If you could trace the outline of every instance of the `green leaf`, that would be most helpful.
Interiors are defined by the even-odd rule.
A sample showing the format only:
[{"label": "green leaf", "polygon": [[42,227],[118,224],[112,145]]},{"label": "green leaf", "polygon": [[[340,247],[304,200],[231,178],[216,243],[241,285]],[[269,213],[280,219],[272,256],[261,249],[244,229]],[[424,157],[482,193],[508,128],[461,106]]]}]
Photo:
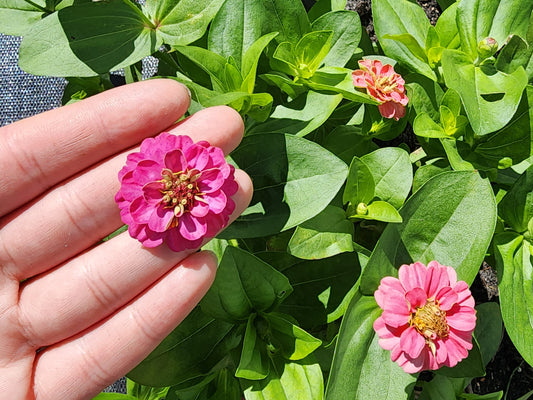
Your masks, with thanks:
[{"label": "green leaf", "polygon": [[522,66],[526,68],[531,58],[533,50],[533,47],[529,46],[527,42],[517,35],[512,35],[508,42],[503,48],[498,55],[495,66],[499,70],[506,73],[513,73],[518,67]]},{"label": "green leaf", "polygon": [[529,399],[532,394],[533,396],[533,390],[530,391],[523,396],[522,396],[518,399],[516,400],[527,400]]},{"label": "green leaf", "polygon": [[[387,225],[376,246],[361,278],[361,291],[366,294],[373,294],[384,276],[395,276],[400,265],[419,261],[425,264],[433,260],[456,269],[459,279],[471,283],[475,277],[487,250],[495,228],[496,218],[496,205],[492,189],[488,180],[483,179],[474,171],[462,171],[458,172],[444,172],[428,180],[404,205],[400,211],[403,220],[402,224],[391,224]],[[471,221],[477,221],[474,226]]]},{"label": "green leaf", "polygon": [[435,30],[439,36],[440,44],[442,46],[449,49],[456,49],[460,47],[460,38],[458,28],[456,22],[456,14],[458,2],[453,2],[439,17],[435,26]]},{"label": "green leaf", "polygon": [[465,53],[455,50],[444,50],[442,58],[442,66],[446,85],[458,92],[461,98],[471,125],[476,134],[483,135],[496,131],[507,124],[517,109],[523,92],[527,84],[528,78],[523,68],[519,68],[511,74],[506,74],[500,71],[492,70],[488,67],[478,67],[474,65],[472,59]]},{"label": "green leaf", "polygon": [[243,387],[246,400],[323,400],[323,381],[322,372],[319,364],[315,362],[310,358],[296,362],[291,362],[287,363],[283,360],[278,358],[274,360],[267,378],[261,381],[251,381],[241,380],[241,386]]},{"label": "green leaf", "polygon": [[313,31],[329,30],[333,29],[333,36],[331,42],[331,47],[323,61],[324,66],[331,66],[344,67],[356,50],[360,40],[362,31],[360,19],[358,14],[352,11],[333,11],[325,14],[313,22],[312,27]]},{"label": "green leaf", "polygon": [[526,362],[533,366],[533,294],[531,290],[533,283],[533,256],[530,250],[531,244],[520,235],[509,232],[495,235],[494,246],[496,261],[496,267],[498,271],[503,270],[503,275],[499,283],[500,301],[502,316],[506,329],[514,345]]},{"label": "green leaf", "polygon": [[127,393],[132,396],[136,399],[145,400],[159,400],[166,397],[169,387],[160,387],[162,388],[141,385],[135,382],[130,379],[127,379]]},{"label": "green leaf", "polygon": [[417,191],[425,183],[430,179],[435,176],[439,174],[450,170],[450,166],[441,159],[427,164],[420,167],[416,170],[413,181],[413,193]]},{"label": "green leaf", "polygon": [[226,0],[213,20],[209,29],[208,38],[208,49],[220,55],[226,59],[231,56],[235,59],[238,65],[242,65],[243,56],[248,50],[262,35],[261,14],[264,10],[263,3],[253,0]]},{"label": "green leaf", "polygon": [[337,94],[326,94],[310,91],[295,99],[285,105],[278,105],[265,123],[260,124],[252,127],[247,134],[278,133],[287,133],[303,137],[320,127],[330,116],[342,100],[342,96]]},{"label": "green leaf", "polygon": [[416,116],[413,122],[413,129],[414,133],[418,136],[430,138],[443,138],[448,137],[442,126],[434,121],[429,115],[428,113],[421,113]]},{"label": "green leaf", "polygon": [[268,356],[266,350],[266,344],[257,336],[257,332],[254,323],[256,316],[255,314],[251,314],[248,320],[239,364],[235,373],[235,377],[253,380],[260,380],[265,378],[269,373],[270,368]]},{"label": "green leaf", "polygon": [[343,252],[349,252],[353,251],[353,224],[347,220],[343,209],[328,205],[321,213],[297,227],[288,244],[288,252],[294,256],[303,259],[320,259],[330,257]]},{"label": "green leaf", "polygon": [[263,315],[269,325],[269,335],[270,343],[274,346],[274,351],[279,352],[286,359],[295,361],[304,359],[314,351],[322,344],[321,340],[314,337],[301,328],[287,320],[282,314],[273,313]]},{"label": "green leaf", "polygon": [[241,72],[244,79],[242,90],[253,93],[255,85],[256,73],[260,56],[265,48],[278,33],[271,33],[261,37],[248,48],[244,54],[242,61]]},{"label": "green leaf", "polygon": [[156,27],[157,37],[165,43],[173,47],[186,45],[195,41],[203,36],[206,31],[209,24],[219,10],[225,0],[181,0],[177,2],[174,0],[147,0],[144,9],[145,13],[150,16],[152,23]]},{"label": "green leaf", "polygon": [[100,393],[95,397],[91,400],[138,400],[138,397],[136,397],[124,394],[114,393]]},{"label": "green leaf", "polygon": [[459,151],[458,145],[463,144],[463,142],[457,140],[453,137],[449,137],[445,138],[440,138],[440,141],[444,149],[449,162],[453,170],[458,171],[474,171],[475,169],[473,165],[469,162],[464,160]]},{"label": "green leaf", "polygon": [[368,204],[373,200],[376,186],[373,175],[368,166],[359,157],[353,157],[352,161],[349,168],[347,180],[343,195],[343,204],[350,203],[355,206],[356,206],[360,203]]},{"label": "green leaf", "polygon": [[225,251],[219,266],[215,280],[211,287],[200,303],[203,312],[216,318],[234,322],[247,320],[252,313],[266,311],[274,307],[290,294],[292,289],[287,278],[281,273],[247,251],[228,246]]},{"label": "green leaf", "polygon": [[44,0],[35,0],[31,2],[24,0],[5,0],[0,5],[0,30],[3,34],[17,36],[25,36],[32,26],[41,19],[54,12],[56,10],[48,8],[48,1]]},{"label": "green leaf", "polygon": [[381,310],[377,305],[373,296],[362,296],[359,291],[353,298],[343,319],[336,345],[335,353],[326,391],[326,399],[331,400],[344,399],[365,400],[390,400],[405,399],[412,390],[416,377],[406,373],[396,364],[391,361],[389,351],[385,351],[379,346],[378,341],[373,329],[373,322],[380,315]]},{"label": "green leaf", "polygon": [[477,46],[480,41],[488,37],[494,38],[500,46],[506,41],[509,35],[516,34],[522,37],[526,37],[529,19],[533,8],[533,3],[519,0],[461,0],[457,8],[457,23],[461,40],[461,47],[466,53],[470,54],[473,58],[477,58]]},{"label": "green leaf", "polygon": [[296,77],[307,78],[311,77],[320,65],[329,51],[331,45],[332,31],[314,31],[304,35],[295,46],[292,42],[284,42],[279,44],[274,53],[271,62],[273,69],[277,70]]},{"label": "green leaf", "polygon": [[285,74],[273,72],[274,73],[263,74],[259,76],[262,79],[269,84],[277,87],[283,92],[288,95],[291,99],[295,99],[302,94],[308,90],[302,85],[304,84],[294,82],[293,80],[288,78]]},{"label": "green leaf", "polygon": [[106,2],[91,2],[65,8],[37,22],[22,40],[19,55],[19,64],[21,68],[30,73],[37,75],[68,76],[87,77],[105,73],[128,66],[157,51],[162,43],[138,8],[126,0],[118,0]]},{"label": "green leaf", "polygon": [[307,33],[311,31],[310,23],[308,19],[306,11],[301,0],[264,0],[258,3],[262,3],[263,9],[260,14],[253,16],[257,19],[256,23],[261,25],[263,29],[262,33],[280,32],[276,39],[279,43],[287,41],[295,44]]},{"label": "green leaf", "polygon": [[204,48],[193,46],[180,46],[176,48],[176,50],[191,60],[203,70],[208,73],[212,80],[214,90],[224,92],[229,91],[225,81],[225,71],[227,60],[223,57]]},{"label": "green leaf", "polygon": [[499,204],[499,214],[509,226],[511,226],[516,232],[523,233],[528,230],[528,224],[533,216],[533,164],[525,171],[515,183],[507,194],[503,198]]},{"label": "green leaf", "polygon": [[533,86],[529,85],[526,88],[526,95],[523,96],[517,111],[510,121],[505,127],[491,135],[487,135],[485,140],[480,143],[474,148],[474,152],[478,160],[483,163],[492,167],[497,167],[501,159],[506,158],[511,158],[513,165],[517,164],[529,157],[533,154]]},{"label": "green leaf", "polygon": [[477,319],[474,334],[480,349],[483,361],[485,366],[491,361],[497,352],[503,336],[503,329],[502,318],[499,304],[494,302],[487,302],[475,306]]},{"label": "green leaf", "polygon": [[349,125],[338,125],[335,129],[328,134],[322,144],[324,148],[330,151],[346,163],[350,164],[354,156],[360,157],[377,149],[378,147],[371,139],[368,135],[363,135],[360,127]]},{"label": "green leaf", "polygon": [[400,43],[408,49],[414,57],[423,62],[428,63],[428,61],[425,49],[422,47],[412,35],[408,33],[403,34],[392,35],[388,34],[383,35],[383,39],[388,40],[392,40]]},{"label": "green leaf", "polygon": [[379,149],[369,154],[363,156],[361,159],[369,168],[374,178],[375,186],[375,191],[374,195],[380,199],[389,203],[396,208],[400,208],[407,197],[411,188],[413,177],[412,166],[410,162],[408,153],[404,150],[398,147],[388,147]]},{"label": "green leaf", "polygon": [[428,382],[420,379],[417,383],[422,387],[422,393],[418,400],[446,400],[457,399],[456,395],[463,392],[465,387],[468,383],[465,379],[453,378],[447,377],[443,375],[436,374],[431,381]]},{"label": "green leaf", "polygon": [[[251,135],[244,138],[240,145],[231,155],[236,164],[251,176],[254,186],[254,194],[249,208],[222,233],[223,237],[233,238],[266,236],[289,229],[313,217],[322,211],[336,195],[346,178],[348,168],[345,163],[320,146],[305,139],[290,135],[272,134]],[[309,207],[309,199],[312,199],[313,207]]]},{"label": "green leaf", "polygon": [[215,368],[227,356],[229,351],[240,344],[243,334],[232,324],[205,315],[199,308],[195,308],[170,335],[165,338],[161,343],[150,355],[128,374],[128,378],[147,386],[162,387],[176,385],[194,378],[205,376]]},{"label": "green leaf", "polygon": [[[364,219],[381,221],[385,222],[398,223],[402,222],[402,218],[394,206],[384,201],[374,201],[366,206],[366,214],[354,213],[349,212],[349,218],[357,220],[358,219]],[[348,211],[351,211],[349,207]]]},{"label": "green leaf", "polygon": [[327,91],[341,94],[345,98],[355,102],[373,104],[377,105],[378,103],[374,98],[365,93],[356,90],[353,84],[353,80],[351,75],[352,71],[344,68],[336,67],[325,67],[315,72],[315,74],[310,79],[302,80],[305,84],[307,86],[316,91]]},{"label": "green leaf", "polygon": [[400,41],[393,39],[387,39],[386,35],[410,35],[418,44],[420,48],[424,48],[426,41],[427,33],[430,27],[430,23],[424,11],[418,4],[405,0],[374,0],[372,3],[372,12],[375,31],[379,41],[386,55],[409,67],[413,70],[435,81],[437,80],[436,75],[426,61],[422,60],[413,52],[411,48]]},{"label": "green leaf", "polygon": [[298,320],[301,326],[308,330],[323,326],[341,317],[344,313],[350,299],[349,293],[359,276],[361,269],[357,253],[344,253],[325,259],[310,261],[295,260],[294,264],[282,270],[295,289],[279,307],[279,311],[289,314]]}]

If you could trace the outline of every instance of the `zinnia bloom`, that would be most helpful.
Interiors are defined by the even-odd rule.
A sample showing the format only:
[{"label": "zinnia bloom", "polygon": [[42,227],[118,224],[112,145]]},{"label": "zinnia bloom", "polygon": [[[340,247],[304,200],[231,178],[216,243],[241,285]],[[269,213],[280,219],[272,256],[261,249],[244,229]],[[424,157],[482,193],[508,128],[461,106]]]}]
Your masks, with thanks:
[{"label": "zinnia bloom", "polygon": [[127,224],[130,235],[138,239],[146,247],[154,247],[166,242],[170,249],[177,251],[199,247],[204,238],[214,237],[227,223],[236,205],[230,197],[237,191],[237,184],[234,178],[234,168],[225,161],[223,151],[205,141],[195,143],[187,136],[177,136],[164,132],[154,138],[145,139],[140,146],[140,151],[128,155],[126,164],[119,173],[121,187],[115,197],[120,210],[122,221]]},{"label": "zinnia bloom", "polygon": [[424,370],[435,370],[443,366],[452,367],[468,355],[468,350],[472,349],[472,333],[475,327],[476,319],[473,298],[466,282],[457,280],[457,274],[453,268],[441,265],[436,261],[432,261],[426,266],[419,262],[408,265],[402,265],[399,269],[399,279],[392,277],[384,277],[374,295],[379,306],[383,309],[383,313],[374,323],[374,329],[378,335],[380,346],[386,350],[391,350],[391,359],[396,362],[408,373],[414,373]]},{"label": "zinnia bloom", "polygon": [[393,66],[388,64],[384,65],[378,60],[371,60],[365,59],[358,61],[360,69],[352,72],[352,77],[354,86],[366,89],[367,93],[380,103],[378,107],[380,112],[383,117],[398,120],[404,116],[406,112],[405,107],[409,101],[405,93],[404,80],[399,74],[395,73]]}]

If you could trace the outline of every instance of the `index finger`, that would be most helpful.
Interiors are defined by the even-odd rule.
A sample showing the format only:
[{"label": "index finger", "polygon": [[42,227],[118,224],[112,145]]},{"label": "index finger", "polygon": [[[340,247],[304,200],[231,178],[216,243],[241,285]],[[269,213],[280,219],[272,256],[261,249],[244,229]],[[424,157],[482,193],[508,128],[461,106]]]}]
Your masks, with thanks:
[{"label": "index finger", "polygon": [[0,129],[0,170],[2,174],[0,181],[0,216],[9,212],[63,180],[107,157],[138,143],[144,138],[158,133],[176,122],[187,110],[190,99],[186,88],[177,82],[169,79],[157,79],[127,85],[107,91],[77,103],[56,109],[12,124]]}]

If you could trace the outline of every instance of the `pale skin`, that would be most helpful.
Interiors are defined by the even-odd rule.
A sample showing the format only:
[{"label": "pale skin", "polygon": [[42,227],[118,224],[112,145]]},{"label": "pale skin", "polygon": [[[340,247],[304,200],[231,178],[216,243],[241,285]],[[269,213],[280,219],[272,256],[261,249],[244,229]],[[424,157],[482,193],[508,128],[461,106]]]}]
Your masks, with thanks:
[{"label": "pale skin", "polygon": [[[201,299],[214,279],[217,263],[213,253],[189,251],[175,254],[164,245],[154,249],[147,249],[125,232],[104,243],[98,242],[122,225],[114,197],[119,187],[117,175],[128,154],[145,138],[163,131],[188,135],[196,141],[205,140],[229,153],[241,140],[244,128],[240,116],[229,107],[215,107],[201,111],[176,125],[175,123],[188,108],[189,96],[185,88],[174,81],[162,79],[138,83],[114,89],[77,103],[41,114],[0,129],[0,389],[1,397],[12,400],[59,400],[90,399],[138,364],[179,324]],[[238,191],[233,198],[237,205],[232,220],[246,208],[252,195],[252,182],[243,171],[237,170]]]}]

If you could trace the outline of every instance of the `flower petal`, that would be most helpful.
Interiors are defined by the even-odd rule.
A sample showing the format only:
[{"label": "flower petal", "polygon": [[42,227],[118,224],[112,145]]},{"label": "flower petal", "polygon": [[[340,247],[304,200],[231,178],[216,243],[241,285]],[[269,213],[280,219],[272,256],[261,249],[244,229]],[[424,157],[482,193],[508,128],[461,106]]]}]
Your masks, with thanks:
[{"label": "flower petal", "polygon": [[209,155],[205,147],[200,146],[196,145],[193,145],[186,150],[185,156],[187,160],[189,169],[195,168],[199,170],[203,170],[207,165],[209,161]]},{"label": "flower petal", "polygon": [[396,278],[388,276],[389,277],[383,277],[377,290],[374,294],[376,301],[380,307],[380,308],[385,309],[385,299],[394,291],[396,298],[400,299],[405,295],[405,291],[399,280]]},{"label": "flower petal", "polygon": [[161,164],[155,161],[151,160],[141,160],[133,172],[133,179],[138,185],[143,186],[148,183],[154,181],[161,179],[161,174],[162,168]]},{"label": "flower petal", "polygon": [[353,83],[355,87],[365,88],[367,85],[365,78],[366,73],[362,70],[356,70],[352,72],[352,77]]},{"label": "flower petal", "polygon": [[382,313],[382,317],[384,321],[384,322],[392,327],[400,327],[408,324],[409,322],[409,315],[411,314],[402,314],[389,311],[385,311]]},{"label": "flower petal", "polygon": [[224,183],[224,178],[222,172],[217,168],[211,168],[213,169],[204,170],[201,175],[198,181],[198,187],[201,192],[206,193],[210,193],[215,191],[221,188]]},{"label": "flower petal", "polygon": [[427,269],[424,264],[418,262],[408,265],[405,264],[400,267],[398,272],[400,281],[406,292],[407,292],[415,288],[424,288],[426,279]]},{"label": "flower petal", "polygon": [[214,192],[206,194],[203,198],[209,203],[209,208],[214,214],[219,214],[225,210],[227,199],[225,193],[221,190],[219,190]]},{"label": "flower petal", "polygon": [[180,233],[185,239],[190,240],[196,240],[201,238],[205,236],[207,229],[206,223],[203,218],[197,218],[190,215],[190,213],[185,213],[180,219],[178,228]]},{"label": "flower petal", "polygon": [[405,297],[408,302],[410,306],[410,312],[415,312],[417,308],[423,307],[427,301],[427,295],[423,288],[416,287],[406,293]]},{"label": "flower petal", "polygon": [[191,215],[194,217],[204,217],[209,213],[210,207],[206,202],[196,200],[193,206],[190,210]]},{"label": "flower petal", "polygon": [[166,231],[174,217],[174,210],[171,208],[165,208],[161,206],[157,206],[153,211],[148,221],[148,228],[153,231],[161,233]]},{"label": "flower petal", "polygon": [[446,286],[450,286],[449,278],[446,269],[437,262],[435,261],[428,262],[425,285],[425,288],[428,298],[434,298],[435,295],[440,288]]},{"label": "flower petal", "polygon": [[440,309],[446,311],[450,310],[454,304],[456,304],[458,297],[457,293],[449,286],[445,286],[440,289],[436,294],[435,298],[438,302]]},{"label": "flower petal", "polygon": [[187,167],[187,160],[184,154],[180,149],[176,149],[167,153],[164,157],[164,163],[166,168],[170,169],[174,173],[186,171]]},{"label": "flower petal", "polygon": [[450,327],[461,331],[470,332],[474,330],[476,323],[476,316],[475,311],[472,307],[460,306],[456,304],[447,312],[446,318],[447,322]]},{"label": "flower petal", "polygon": [[411,358],[417,358],[420,354],[425,345],[425,340],[421,334],[412,326],[411,326],[402,333],[400,340],[400,345],[403,351],[407,353]]}]

